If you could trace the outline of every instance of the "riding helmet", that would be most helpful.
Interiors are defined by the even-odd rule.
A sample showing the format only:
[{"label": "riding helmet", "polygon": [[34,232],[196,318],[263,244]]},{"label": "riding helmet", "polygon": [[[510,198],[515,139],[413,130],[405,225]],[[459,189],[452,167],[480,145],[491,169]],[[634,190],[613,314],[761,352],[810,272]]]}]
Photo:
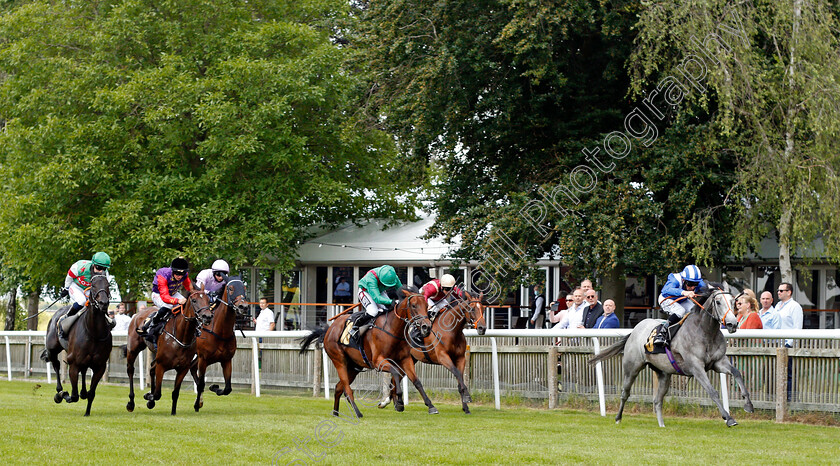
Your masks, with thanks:
[{"label": "riding helmet", "polygon": [[385,265],[380,268],[379,272],[379,281],[384,285],[389,288],[397,286],[399,282],[395,269],[389,265]]},{"label": "riding helmet", "polygon": [[452,275],[448,274],[444,274],[440,279],[440,283],[443,288],[453,288],[455,285],[456,281],[454,277]]},{"label": "riding helmet", "polygon": [[701,279],[701,273],[699,269],[696,265],[687,265],[680,274],[684,282],[698,283]]},{"label": "riding helmet", "polygon": [[230,270],[228,263],[225,261],[220,259],[215,261],[214,261],[211,268],[213,272],[225,272],[223,273],[229,274]]},{"label": "riding helmet", "polygon": [[98,252],[94,254],[91,262],[95,265],[108,269],[111,265],[111,260],[108,254],[104,252]]},{"label": "riding helmet", "polygon": [[173,273],[181,273],[185,274],[189,272],[189,265],[187,261],[183,257],[179,257],[173,260],[170,267]]}]

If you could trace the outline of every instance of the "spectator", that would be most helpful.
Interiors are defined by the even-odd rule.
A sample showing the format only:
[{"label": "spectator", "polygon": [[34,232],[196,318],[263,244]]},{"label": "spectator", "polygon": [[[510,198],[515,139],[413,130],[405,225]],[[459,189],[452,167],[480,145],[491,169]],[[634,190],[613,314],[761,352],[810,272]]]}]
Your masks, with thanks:
[{"label": "spectator", "polygon": [[762,329],[780,329],[781,325],[780,318],[773,306],[773,299],[771,291],[763,291],[760,300],[761,308],[759,311],[759,316],[762,321]]},{"label": "spectator", "polygon": [[582,327],[583,315],[583,311],[586,306],[583,302],[584,298],[583,290],[580,288],[576,288],[573,293],[573,303],[567,310],[566,314],[557,325],[552,328],[564,329],[567,328],[578,328]]},{"label": "spectator", "polygon": [[587,291],[594,289],[592,281],[588,279],[584,279],[581,283],[580,288],[584,291],[584,296]]},{"label": "spectator", "polygon": [[594,328],[595,325],[599,317],[603,315],[604,311],[602,304],[598,300],[596,291],[591,289],[586,291],[584,297],[587,303],[587,305],[583,311],[582,328]]},{"label": "spectator", "polygon": [[276,325],[274,319],[274,315],[272,311],[268,306],[268,302],[266,298],[260,298],[259,302],[260,312],[257,318],[251,318],[255,324],[255,331],[259,332],[262,331],[274,331]]},{"label": "spectator", "polygon": [[[779,286],[777,293],[780,300],[775,307],[780,319],[781,329],[803,329],[803,311],[801,305],[792,299],[792,284],[783,281]],[[792,338],[785,341],[785,347],[792,347]]]},{"label": "spectator", "polygon": [[348,304],[352,302],[351,287],[345,276],[339,276],[337,280],[337,284],[335,288],[334,297],[334,303],[344,304]]},{"label": "spectator", "polygon": [[574,305],[574,301],[572,295],[565,292],[566,291],[561,291],[558,296],[557,300],[552,303],[549,313],[549,320],[552,325],[560,322],[566,314],[568,309]]},{"label": "spectator", "polygon": [[615,314],[616,304],[612,299],[606,299],[603,304],[603,315],[598,318],[593,328],[603,329],[610,328],[619,328],[620,324],[619,320]]},{"label": "spectator", "polygon": [[126,307],[124,303],[119,303],[117,307],[116,314],[114,317],[115,322],[115,326],[112,332],[117,332],[128,331],[128,328],[131,321],[131,317],[127,315]]},{"label": "spectator", "polygon": [[542,285],[538,284],[534,286],[534,292],[533,313],[528,323],[528,327],[532,329],[537,328],[543,328],[545,321],[545,296],[542,292]]},{"label": "spectator", "polygon": [[762,329],[763,327],[761,319],[758,314],[758,304],[756,300],[745,293],[736,299],[736,304],[737,316],[739,324],[739,329]]},{"label": "spectator", "polygon": [[742,293],[750,297],[755,300],[756,300],[757,303],[758,298],[753,290],[748,288],[745,288]]}]

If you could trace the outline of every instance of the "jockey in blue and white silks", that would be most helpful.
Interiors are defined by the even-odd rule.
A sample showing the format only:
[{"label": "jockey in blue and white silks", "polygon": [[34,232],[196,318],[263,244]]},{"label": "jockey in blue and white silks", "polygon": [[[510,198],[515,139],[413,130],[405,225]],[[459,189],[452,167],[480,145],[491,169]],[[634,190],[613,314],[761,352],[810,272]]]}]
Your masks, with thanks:
[{"label": "jockey in blue and white silks", "polygon": [[669,314],[668,322],[662,324],[654,339],[654,344],[668,344],[670,340],[669,328],[680,321],[685,314],[692,309],[695,304],[694,298],[699,290],[706,287],[706,283],[702,279],[700,269],[695,265],[687,265],[680,274],[673,273],[669,275],[660,295],[658,301],[663,311]]}]

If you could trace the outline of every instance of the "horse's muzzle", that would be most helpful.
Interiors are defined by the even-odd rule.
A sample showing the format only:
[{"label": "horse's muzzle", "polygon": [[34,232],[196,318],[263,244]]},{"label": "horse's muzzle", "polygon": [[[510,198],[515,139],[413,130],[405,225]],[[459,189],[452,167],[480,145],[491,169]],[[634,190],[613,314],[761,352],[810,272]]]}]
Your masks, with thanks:
[{"label": "horse's muzzle", "polygon": [[487,329],[486,326],[476,326],[476,328],[478,335],[483,336],[486,332]]},{"label": "horse's muzzle", "polygon": [[738,327],[738,324],[726,324],[726,327],[729,333],[735,333]]},{"label": "horse's muzzle", "polygon": [[431,330],[431,323],[427,320],[424,322],[420,323],[419,328],[420,333],[423,338],[427,337],[430,334]]}]

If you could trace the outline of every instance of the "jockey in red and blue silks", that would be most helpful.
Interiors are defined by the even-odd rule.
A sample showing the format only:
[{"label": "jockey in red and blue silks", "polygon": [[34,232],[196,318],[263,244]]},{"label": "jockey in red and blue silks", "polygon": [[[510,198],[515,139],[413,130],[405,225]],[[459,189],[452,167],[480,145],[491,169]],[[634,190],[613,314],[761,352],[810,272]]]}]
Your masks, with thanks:
[{"label": "jockey in red and blue silks", "polygon": [[699,268],[695,265],[687,265],[680,274],[673,273],[669,275],[660,295],[658,301],[663,311],[669,314],[668,322],[662,325],[654,340],[654,344],[667,344],[670,338],[669,327],[679,322],[686,313],[692,309],[695,304],[693,299],[701,288],[706,288],[706,284],[703,280]]},{"label": "jockey in red and blue silks", "polygon": [[421,288],[421,292],[427,300],[429,317],[433,319],[439,311],[449,304],[449,300],[454,296],[461,298],[463,297],[461,289],[455,286],[456,280],[451,274],[445,274],[439,279],[434,279],[428,282]]},{"label": "jockey in red and blue silks", "polygon": [[192,284],[189,278],[189,264],[184,258],[177,258],[172,261],[171,266],[162,268],[157,271],[152,284],[152,299],[158,310],[150,315],[138,331],[142,335],[154,345],[157,329],[171,311],[173,306],[186,303],[186,298],[177,291],[182,285],[186,291],[192,291]]}]

